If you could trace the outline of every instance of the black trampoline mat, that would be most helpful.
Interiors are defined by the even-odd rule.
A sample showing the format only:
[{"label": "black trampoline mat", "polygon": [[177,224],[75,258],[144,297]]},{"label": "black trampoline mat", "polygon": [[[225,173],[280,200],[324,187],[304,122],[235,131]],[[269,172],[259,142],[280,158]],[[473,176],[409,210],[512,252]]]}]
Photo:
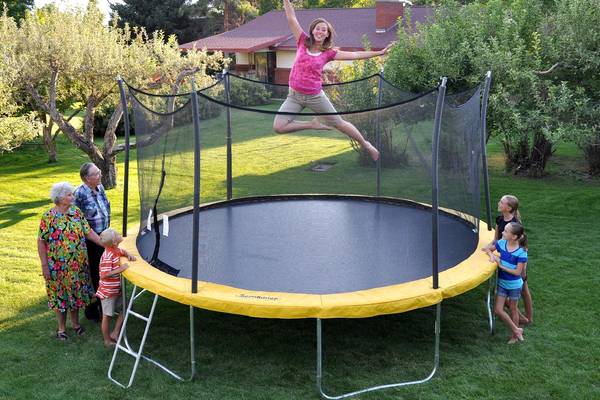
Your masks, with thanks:
[{"label": "black trampoline mat", "polygon": [[[432,210],[408,202],[376,201],[372,198],[350,197],[322,198],[315,197],[299,198],[286,197],[247,201],[236,201],[203,208],[200,213],[199,280],[235,287],[247,290],[315,294],[329,294],[358,291],[418,280],[432,275]],[[476,250],[478,237],[472,225],[457,217],[440,212],[439,225],[439,272],[443,271],[456,265],[467,258]],[[169,237],[161,235],[159,260],[179,270],[178,277],[191,278],[192,250],[192,212],[169,217]],[[153,253],[155,241],[154,231],[138,236],[138,248],[143,258],[149,261]]]}]

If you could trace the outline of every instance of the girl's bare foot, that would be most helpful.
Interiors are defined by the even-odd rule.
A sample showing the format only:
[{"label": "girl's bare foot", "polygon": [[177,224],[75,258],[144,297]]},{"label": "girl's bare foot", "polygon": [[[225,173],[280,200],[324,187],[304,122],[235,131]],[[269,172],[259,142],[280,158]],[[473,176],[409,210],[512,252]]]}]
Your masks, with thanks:
[{"label": "girl's bare foot", "polygon": [[523,315],[519,315],[519,325],[528,325],[530,324],[530,320],[524,316]]},{"label": "girl's bare foot", "polygon": [[324,124],[319,121],[318,117],[316,117],[311,121],[311,125],[312,129],[319,130],[333,130],[334,128],[330,126]]},{"label": "girl's bare foot", "polygon": [[514,335],[508,340],[507,344],[513,344],[518,342],[520,340]]},{"label": "girl's bare foot", "polygon": [[380,154],[379,152],[370,142],[366,141],[365,140],[364,148],[369,154],[374,161],[377,161],[379,158]]},{"label": "girl's bare foot", "polygon": [[114,347],[116,344],[116,342],[111,339],[111,340],[108,341],[104,341],[104,346],[108,348],[110,347]]},{"label": "girl's bare foot", "polygon": [[517,338],[519,341],[523,341],[524,339],[523,334],[523,330],[522,328],[518,328],[513,332],[513,336]]}]

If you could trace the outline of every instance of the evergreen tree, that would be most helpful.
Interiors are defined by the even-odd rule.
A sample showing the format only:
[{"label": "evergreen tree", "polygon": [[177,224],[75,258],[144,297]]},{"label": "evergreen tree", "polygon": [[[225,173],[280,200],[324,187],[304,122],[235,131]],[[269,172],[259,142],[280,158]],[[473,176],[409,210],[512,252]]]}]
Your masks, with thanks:
[{"label": "evergreen tree", "polygon": [[126,22],[131,26],[144,27],[149,32],[160,30],[164,32],[167,37],[172,34],[176,35],[179,43],[183,43],[195,40],[201,36],[202,30],[202,24],[206,23],[198,15],[207,5],[208,1],[200,1],[191,5],[185,0],[124,0],[120,3],[111,4],[111,9],[118,14],[119,18],[118,26],[123,27]]},{"label": "evergreen tree", "polygon": [[[4,5],[6,7],[8,16],[13,18],[17,23],[24,18],[26,13],[33,8],[34,4],[34,0],[0,0],[0,5]],[[0,12],[2,11],[0,8]]]}]

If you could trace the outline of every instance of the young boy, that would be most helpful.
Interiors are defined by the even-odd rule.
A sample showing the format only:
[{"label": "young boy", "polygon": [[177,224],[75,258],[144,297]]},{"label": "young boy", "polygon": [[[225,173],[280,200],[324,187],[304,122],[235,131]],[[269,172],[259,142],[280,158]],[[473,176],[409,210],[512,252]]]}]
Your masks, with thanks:
[{"label": "young boy", "polygon": [[[104,253],[102,254],[99,267],[100,277],[99,286],[96,295],[101,301],[103,317],[102,318],[101,328],[105,346],[111,346],[115,344],[118,338],[123,320],[123,315],[117,311],[122,307],[121,287],[120,273],[128,268],[128,264],[121,265],[120,256],[125,256],[132,262],[136,259],[125,251],[117,246],[122,242],[123,238],[119,233],[109,227],[101,233],[100,238],[102,243],[105,247]],[[109,332],[110,319],[116,314],[118,314],[113,331]]]}]

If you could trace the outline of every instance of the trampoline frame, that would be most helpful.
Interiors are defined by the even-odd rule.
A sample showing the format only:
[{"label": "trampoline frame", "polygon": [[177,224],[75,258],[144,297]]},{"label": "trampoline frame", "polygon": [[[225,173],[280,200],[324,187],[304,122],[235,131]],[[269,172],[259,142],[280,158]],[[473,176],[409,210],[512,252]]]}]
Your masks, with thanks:
[{"label": "trampoline frame", "polygon": [[[135,301],[148,290],[142,289],[138,294],[136,284],[132,290],[131,301],[127,302],[125,280],[122,276],[124,305],[127,309],[122,327],[107,374],[110,380],[123,388],[132,386],[141,358],[155,365],[179,381],[190,381],[196,376],[194,307],[190,304],[190,377],[185,379],[160,363],[142,354],[145,342],[154,314],[159,295],[155,293],[148,316],[144,316],[132,310]],[[328,395],[323,389],[323,353],[322,349],[323,337],[321,318],[316,318],[316,387],[321,398],[328,399],[343,399],[369,392],[424,383],[433,378],[439,366],[441,322],[441,301],[436,306],[434,329],[434,359],[432,371],[423,379],[373,386],[337,395]],[[433,289],[438,289],[438,225],[439,219],[438,186],[438,170],[437,166],[440,128],[447,78],[443,77],[439,86],[434,125],[433,139],[432,170],[432,266]],[[194,185],[193,228],[192,292],[197,293],[198,245],[198,237],[200,202],[199,196],[200,174],[200,132],[198,116],[198,105],[195,83],[192,78],[192,104],[194,116]],[[486,199],[486,212],[488,230],[492,230],[491,219],[491,210],[486,149],[486,126],[487,104],[491,82],[491,70],[485,75],[485,82],[480,119],[484,187]],[[126,141],[125,158],[125,172],[123,226],[123,237],[127,236],[127,212],[130,126],[126,95],[123,81],[119,76],[118,81],[123,109]],[[121,384],[112,375],[119,350],[136,358],[128,384]],[[147,323],[137,352],[132,348],[127,335],[127,323],[130,316],[143,320]],[[227,200],[232,200],[231,141],[230,111],[228,107],[227,114]],[[489,330],[490,334],[494,333],[495,321],[491,306],[492,294],[495,288],[495,274],[488,279],[489,284],[486,299]],[[228,99],[230,89],[228,71],[224,70],[225,85]],[[377,162],[377,195],[379,196],[381,164]],[[379,129],[377,129],[377,143],[380,143]],[[383,78],[383,68],[379,74]],[[382,98],[378,94],[378,104]]]}]

